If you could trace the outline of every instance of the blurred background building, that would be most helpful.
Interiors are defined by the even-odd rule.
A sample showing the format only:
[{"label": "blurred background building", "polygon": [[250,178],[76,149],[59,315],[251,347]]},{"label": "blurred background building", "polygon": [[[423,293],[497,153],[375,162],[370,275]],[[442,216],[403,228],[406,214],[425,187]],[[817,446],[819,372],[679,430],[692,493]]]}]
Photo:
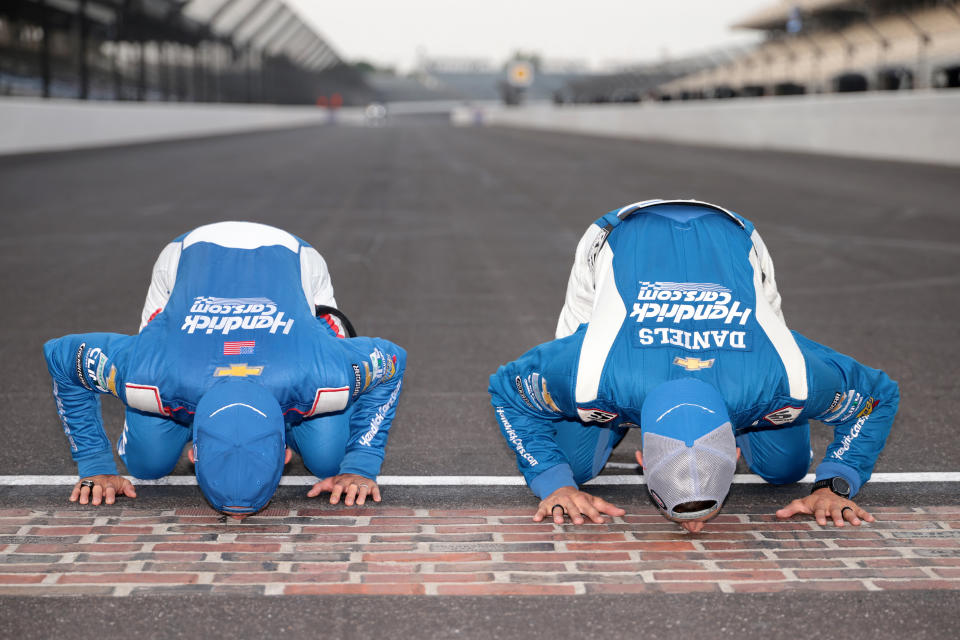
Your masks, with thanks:
[{"label": "blurred background building", "polygon": [[0,4],[0,95],[31,96],[110,100],[218,102],[249,102],[294,104],[313,103],[320,97],[359,104],[371,96],[361,74],[344,62],[332,47],[282,0],[3,0]]},{"label": "blurred background building", "polygon": [[780,0],[733,24],[735,28],[762,31],[763,41],[756,46],[722,49],[703,55],[661,64],[645,65],[607,76],[586,79],[570,84],[562,98],[578,102],[634,101],[644,97],[656,99],[697,99],[881,90],[960,87],[960,7],[953,0]]},{"label": "blurred background building", "polygon": [[776,0],[732,24],[734,28],[758,33],[757,44],[717,48],[700,54],[623,63],[599,72],[576,60],[556,60],[520,50],[507,60],[421,54],[413,72],[401,73],[360,61],[346,61],[297,11],[296,0],[3,0],[0,4],[0,95],[138,101],[230,102],[331,105],[424,100],[499,100],[509,105],[549,100],[558,104],[682,100],[880,90],[903,90],[960,86],[960,4],[954,0]]}]

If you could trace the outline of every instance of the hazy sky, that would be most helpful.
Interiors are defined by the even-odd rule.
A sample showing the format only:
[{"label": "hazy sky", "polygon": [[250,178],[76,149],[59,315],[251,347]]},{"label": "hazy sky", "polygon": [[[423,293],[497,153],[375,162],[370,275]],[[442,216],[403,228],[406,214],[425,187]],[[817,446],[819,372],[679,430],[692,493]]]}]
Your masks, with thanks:
[{"label": "hazy sky", "polygon": [[781,0],[460,0],[359,0],[332,2],[321,0],[287,0],[309,20],[343,57],[350,61],[365,59],[382,66],[395,66],[407,71],[417,62],[418,50],[430,57],[478,57],[500,64],[517,49],[539,53],[548,59],[580,60],[594,67],[681,56],[728,44],[749,41],[754,34],[729,29],[730,24],[759,8]]}]

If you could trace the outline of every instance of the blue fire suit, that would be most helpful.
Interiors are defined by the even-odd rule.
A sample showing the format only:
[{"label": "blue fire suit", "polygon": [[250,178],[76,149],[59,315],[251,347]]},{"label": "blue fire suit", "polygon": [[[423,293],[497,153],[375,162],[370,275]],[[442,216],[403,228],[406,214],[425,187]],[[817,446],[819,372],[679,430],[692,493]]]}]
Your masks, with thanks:
[{"label": "blue fire suit", "polygon": [[[489,390],[499,425],[531,489],[543,499],[561,486],[575,486],[597,476],[628,428],[640,426],[640,412],[647,392],[663,382],[687,376],[715,385],[725,400],[740,448],[751,470],[773,484],[799,481],[811,463],[809,419],[816,419],[834,428],[834,439],[816,470],[817,479],[840,476],[847,480],[854,496],[868,479],[889,432],[900,401],[898,387],[884,372],[871,368],[788,329],[779,311],[779,296],[765,288],[769,270],[763,269],[762,246],[750,221],[714,205],[684,201],[652,201],[612,211],[596,222],[577,256],[591,276],[590,286],[570,293],[557,333],[570,324],[573,333],[532,349],[491,376]],[[579,278],[575,264],[570,289]]]},{"label": "blue fire suit", "polygon": [[280,229],[248,223],[220,223],[195,230],[173,241],[175,277],[163,307],[133,336],[110,333],[77,334],[48,341],[43,345],[59,416],[80,476],[118,473],[111,447],[103,428],[99,395],[112,394],[127,405],[126,421],[116,449],[132,475],[150,480],[171,472],[192,434],[190,427],[197,402],[209,387],[225,376],[246,376],[271,390],[285,415],[287,444],[300,453],[308,469],[319,477],[350,472],[374,479],[379,472],[405,369],[406,351],[382,338],[339,338],[329,319],[317,319],[308,293],[308,252],[320,259],[309,245]]}]

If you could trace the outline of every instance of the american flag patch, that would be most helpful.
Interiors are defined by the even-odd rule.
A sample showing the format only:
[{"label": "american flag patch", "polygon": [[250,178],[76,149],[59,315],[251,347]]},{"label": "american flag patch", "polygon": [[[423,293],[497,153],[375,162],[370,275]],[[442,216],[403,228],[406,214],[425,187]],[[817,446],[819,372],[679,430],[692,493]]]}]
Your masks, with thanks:
[{"label": "american flag patch", "polygon": [[233,355],[254,354],[255,341],[231,341],[224,343],[223,350],[223,355]]}]

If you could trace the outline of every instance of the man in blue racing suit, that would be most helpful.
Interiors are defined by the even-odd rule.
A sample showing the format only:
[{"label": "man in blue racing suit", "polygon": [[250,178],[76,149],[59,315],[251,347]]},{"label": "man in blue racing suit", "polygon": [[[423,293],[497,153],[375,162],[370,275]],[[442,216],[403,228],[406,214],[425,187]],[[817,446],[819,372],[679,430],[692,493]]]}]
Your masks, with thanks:
[{"label": "man in blue racing suit", "polygon": [[343,323],[332,315],[315,316],[317,305],[336,309],[326,265],[316,250],[286,231],[255,223],[224,222],[198,228],[168,244],[156,262],[138,336],[103,333],[71,335],[46,342],[44,349],[58,411],[80,478],[69,499],[85,504],[113,503],[116,495],[137,496],[132,483],[119,474],[100,414],[100,395],[111,394],[126,404],[126,420],[116,451],[136,478],[155,479],[171,473],[188,441],[200,488],[213,507],[236,518],[261,510],[273,494],[292,449],[301,455],[307,468],[321,480],[308,491],[309,498],[329,490],[333,504],[343,495],[347,504],[380,499],[377,477],[401,387],[406,351],[383,338],[343,338]]},{"label": "man in blue racing suit", "polygon": [[817,468],[813,492],[776,512],[782,519],[798,513],[812,514],[822,526],[831,518],[837,526],[875,519],[851,500],[870,476],[891,427],[899,402],[898,386],[886,375],[788,329],[782,317],[771,259],[751,222],[721,207],[700,202],[650,200],[607,213],[589,228],[579,244],[555,340],[534,348],[490,377],[490,390],[494,412],[529,486],[541,500],[534,521],[551,515],[555,523],[602,520],[602,514],[622,515],[625,511],[577,487],[600,473],[611,453],[630,428],[641,428],[641,450],[636,452],[650,496],[662,514],[694,533],[719,511],[728,494],[738,456],[742,453],[750,469],[769,483],[786,484],[803,479],[811,462],[809,419],[816,419],[833,428],[835,437]]}]

